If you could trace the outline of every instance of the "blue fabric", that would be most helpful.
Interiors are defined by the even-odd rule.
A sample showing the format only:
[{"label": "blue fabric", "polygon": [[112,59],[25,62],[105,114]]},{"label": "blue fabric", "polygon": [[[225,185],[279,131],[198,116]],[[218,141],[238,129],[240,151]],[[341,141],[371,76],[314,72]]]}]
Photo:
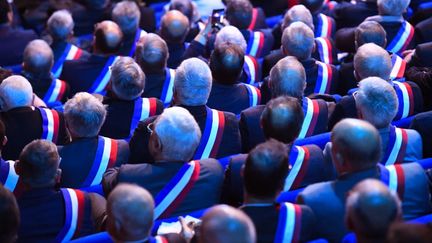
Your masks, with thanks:
[{"label": "blue fabric", "polygon": [[393,125],[399,128],[409,128],[409,127],[411,123],[411,122],[415,116],[411,116],[395,121],[393,121],[392,124]]},{"label": "blue fabric", "polygon": [[79,243],[99,242],[104,243],[109,243],[114,242],[110,237],[108,233],[106,232],[99,232],[101,233],[94,234],[79,238],[75,240],[70,241],[70,242]]},{"label": "blue fabric", "polygon": [[356,242],[356,237],[354,233],[350,233],[346,235],[342,241],[342,243],[356,243],[357,241]]},{"label": "blue fabric", "polygon": [[98,185],[90,186],[88,187],[80,188],[80,190],[90,193],[96,193],[104,197],[105,197],[105,195],[103,191],[102,185],[100,184]]},{"label": "blue fabric", "polygon": [[266,20],[265,20],[269,28],[272,28],[280,22],[283,18],[283,16],[282,15],[279,15],[275,16],[266,18]]},{"label": "blue fabric", "polygon": [[423,159],[416,162],[417,163],[421,165],[425,170],[430,169],[432,168],[432,158],[426,158],[428,159]]},{"label": "blue fabric", "polygon": [[432,221],[432,214],[428,214],[430,215],[427,215],[417,218],[408,222],[412,223],[419,223],[424,224],[431,223]]},{"label": "blue fabric", "polygon": [[303,188],[301,189],[299,189],[291,191],[282,192],[279,196],[276,201],[279,203],[284,202],[286,202],[295,203],[297,195],[303,191],[305,189]]},{"label": "blue fabric", "polygon": [[316,135],[302,139],[296,140],[294,143],[294,145],[300,146],[313,144],[316,145],[322,149],[324,149],[326,144],[330,141],[330,137],[331,133],[329,132],[325,133],[324,133]]}]

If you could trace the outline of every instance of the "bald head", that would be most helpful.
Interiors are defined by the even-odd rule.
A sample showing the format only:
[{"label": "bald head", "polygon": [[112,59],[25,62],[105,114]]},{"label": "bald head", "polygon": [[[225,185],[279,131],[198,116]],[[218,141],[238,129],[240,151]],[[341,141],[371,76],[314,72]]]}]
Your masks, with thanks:
[{"label": "bald head", "polygon": [[115,22],[111,21],[104,21],[99,23],[95,26],[94,37],[94,52],[101,54],[109,55],[116,54],[118,51],[122,42],[123,34],[119,26]]},{"label": "bald head", "polygon": [[45,41],[41,40],[32,40],[26,47],[23,54],[23,69],[28,72],[37,75],[46,74],[50,73],[51,68],[53,64],[53,53],[49,45]]},{"label": "bald head", "polygon": [[302,22],[294,22],[285,29],[282,36],[282,45],[283,49],[287,55],[293,56],[297,58],[301,61],[310,58],[314,47],[314,34],[311,28]]},{"label": "bald head", "polygon": [[245,53],[247,45],[246,41],[243,36],[239,30],[239,29],[234,26],[229,25],[224,27],[217,33],[214,44],[215,47],[228,43],[234,44],[240,47],[241,47]]},{"label": "bald head", "polygon": [[313,18],[311,12],[303,5],[296,5],[292,7],[285,13],[282,25],[282,31],[292,23],[299,21],[305,24],[313,30],[314,30]]},{"label": "bald head", "polygon": [[27,79],[19,75],[14,75],[5,79],[0,85],[0,105],[1,111],[7,111],[17,107],[30,106],[32,102],[33,94],[32,86]]},{"label": "bald head", "polygon": [[387,51],[381,47],[373,43],[368,43],[359,47],[354,57],[354,67],[358,80],[361,80],[372,76],[379,77],[385,80],[388,80],[391,72],[392,67],[391,58]]},{"label": "bald head", "polygon": [[175,10],[171,10],[162,17],[160,33],[162,38],[168,43],[184,43],[185,38],[189,31],[189,22],[188,18],[179,11]]},{"label": "bald head", "polygon": [[271,69],[269,79],[269,85],[273,99],[274,98],[284,95],[294,97],[298,99],[302,99],[304,94],[304,90],[306,86],[306,76],[305,71],[303,66],[296,58],[292,56],[288,56],[278,61],[276,65]]},{"label": "bald head", "polygon": [[59,10],[55,12],[54,12],[48,20],[47,23],[47,29],[51,36],[54,40],[65,40],[70,36],[73,34],[74,22],[71,14],[66,10]]},{"label": "bald head", "polygon": [[247,215],[241,211],[232,207],[225,205],[219,205],[211,208],[206,212],[202,218],[202,222],[200,236],[198,242],[203,243],[228,243],[226,242],[235,243],[252,243],[256,241],[256,235],[253,223]]},{"label": "bald head", "polygon": [[132,241],[141,240],[149,235],[153,224],[154,201],[150,193],[146,190],[136,185],[128,184],[118,184],[110,194],[107,201],[107,212],[108,216],[107,221],[107,228],[110,235],[115,239],[121,241]]},{"label": "bald head", "polygon": [[378,22],[374,21],[364,21],[356,28],[355,33],[355,40],[356,48],[357,48],[364,44],[369,43],[373,43],[385,49],[387,40],[386,39],[386,32],[384,29]]},{"label": "bald head", "polygon": [[157,35],[152,33],[148,33],[148,34],[142,37],[138,42],[135,54],[135,59],[145,73],[151,73],[163,71],[166,67],[169,54],[168,48],[166,43],[161,37]]},{"label": "bald head", "polygon": [[210,57],[210,68],[212,72],[213,80],[218,83],[229,85],[232,85],[238,82],[243,69],[244,61],[244,56],[245,54],[242,48],[237,45],[229,43],[226,43],[221,45],[216,46]]},{"label": "bald head", "polygon": [[138,6],[135,2],[136,1],[123,1],[116,4],[112,11],[112,19],[118,24],[122,31],[125,35],[131,35],[135,34],[139,26],[139,25],[141,14],[140,10]]}]

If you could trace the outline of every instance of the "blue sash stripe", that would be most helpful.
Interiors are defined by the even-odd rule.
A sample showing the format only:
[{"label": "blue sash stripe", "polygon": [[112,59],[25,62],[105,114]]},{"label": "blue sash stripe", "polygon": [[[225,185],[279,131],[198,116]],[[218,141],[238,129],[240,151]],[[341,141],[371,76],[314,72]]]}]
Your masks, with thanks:
[{"label": "blue sash stripe", "polygon": [[130,57],[133,57],[136,49],[136,45],[140,38],[141,34],[141,30],[139,27],[136,32],[136,33],[133,44],[131,50],[129,54]]},{"label": "blue sash stripe", "polygon": [[48,133],[48,118],[46,112],[42,107],[40,110],[39,108],[42,118],[42,139],[46,139],[46,137]]},{"label": "blue sash stripe", "polygon": [[103,80],[109,71],[110,66],[112,65],[116,58],[115,56],[111,56],[107,61],[103,69],[95,81],[92,85],[89,90],[89,93],[94,93],[98,87],[99,85]]},{"label": "blue sash stripe", "polygon": [[387,186],[389,185],[389,177],[390,177],[388,169],[384,166],[379,166],[381,170],[380,169],[381,173],[381,178],[380,178],[383,183]]},{"label": "blue sash stripe", "polygon": [[166,71],[166,78],[164,82],[163,89],[161,95],[161,99],[164,103],[165,108],[166,107],[170,105],[171,101],[167,101],[166,98],[167,100],[168,89],[170,85],[171,79],[171,73],[169,69],[170,68],[166,68],[165,73]]},{"label": "blue sash stripe", "polygon": [[282,243],[284,239],[284,234],[286,226],[287,220],[287,208],[285,204],[281,202],[280,207],[279,217],[278,224],[275,239],[275,243]]},{"label": "blue sash stripe", "polygon": [[96,152],[96,155],[91,168],[87,177],[81,187],[83,187],[90,186],[94,179],[98,171],[100,166],[100,162],[102,161],[102,158],[104,150],[104,146],[105,142],[103,138],[100,135],[98,138],[98,144]]},{"label": "blue sash stripe", "polygon": [[168,194],[174,188],[184,175],[189,168],[191,166],[187,163],[185,163],[180,169],[178,173],[176,173],[176,174],[160,192],[156,195],[155,200],[155,207],[161,203],[162,201]]},{"label": "blue sash stripe", "polygon": [[402,118],[403,114],[404,105],[407,105],[405,104],[404,103],[403,95],[402,91],[398,85],[394,84],[393,86],[396,92],[397,96],[399,102],[398,109],[397,113],[394,119],[394,120],[398,120]]},{"label": "blue sash stripe", "polygon": [[72,205],[71,198],[67,189],[61,189],[61,193],[62,192],[65,204],[65,225],[57,236],[55,242],[62,242],[64,239],[71,226],[72,218]]},{"label": "blue sash stripe", "polygon": [[56,78],[60,76],[63,66],[64,61],[65,61],[68,54],[72,47],[73,46],[69,43],[68,43],[64,51],[60,57],[54,65],[53,64],[52,71],[53,73]]},{"label": "blue sash stripe", "polygon": [[207,113],[206,118],[206,122],[204,132],[194,158],[195,159],[200,159],[200,158],[202,155],[206,146],[211,133],[213,117],[212,116],[212,110],[207,107],[206,106],[206,111]]},{"label": "blue sash stripe", "polygon": [[129,137],[131,137],[132,136],[135,129],[138,125],[139,121],[140,123],[142,105],[143,103],[143,99],[140,97],[138,97],[135,102],[134,105],[134,112],[131,120],[130,133]]}]

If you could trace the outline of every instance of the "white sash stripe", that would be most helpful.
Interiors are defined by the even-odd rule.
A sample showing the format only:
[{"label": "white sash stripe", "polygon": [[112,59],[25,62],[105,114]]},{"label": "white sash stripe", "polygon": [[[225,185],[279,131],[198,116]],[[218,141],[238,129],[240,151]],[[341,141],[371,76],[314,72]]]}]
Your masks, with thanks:
[{"label": "white sash stripe", "polygon": [[403,104],[400,104],[400,101],[399,104],[399,105],[403,105],[402,119],[403,118],[408,117],[409,113],[409,106],[411,105],[410,103],[408,91],[405,85],[404,84],[397,81],[392,82],[395,83],[400,89],[402,93],[403,99]]},{"label": "white sash stripe", "polygon": [[71,201],[71,208],[72,212],[71,219],[71,225],[62,242],[69,242],[72,238],[75,232],[77,224],[78,216],[78,199],[76,194],[74,190],[70,189],[65,189],[68,191]]},{"label": "white sash stripe", "polygon": [[111,143],[112,143],[111,139],[103,137],[102,137],[104,140],[104,146],[102,158],[96,175],[91,184],[91,186],[100,184],[102,180],[102,177],[108,166],[109,161],[111,152]]},{"label": "white sash stripe", "polygon": [[[111,75],[111,68],[108,68],[108,69],[101,81],[100,81],[98,85],[93,93],[99,93],[103,91],[107,85],[110,79]],[[115,65],[114,64],[119,58],[120,57],[115,57],[115,58],[111,65]]]},{"label": "white sash stripe", "polygon": [[320,85],[321,85],[319,91],[320,94],[324,94],[326,91],[329,76],[328,73],[327,65],[321,62],[317,62],[321,67],[323,71],[322,72],[322,81]]},{"label": "white sash stripe", "polygon": [[141,112],[140,117],[140,121],[141,121],[150,116],[150,100],[146,98],[142,98],[143,101],[142,102]]},{"label": "white sash stripe", "polygon": [[328,20],[324,14],[320,14],[320,18],[322,23],[321,34],[320,36],[325,37],[327,37],[328,21],[326,20]]},{"label": "white sash stripe", "polygon": [[[393,165],[396,161],[397,157],[402,145],[402,130],[399,128],[395,128],[395,142],[393,146],[392,150],[385,164],[386,165]],[[387,146],[391,146],[390,144]]]},{"label": "white sash stripe", "polygon": [[305,115],[301,130],[299,134],[298,139],[300,139],[305,138],[310,125],[313,117],[313,104],[312,100],[306,97],[305,98],[307,101],[307,111]]},{"label": "white sash stripe", "polygon": [[256,56],[259,48],[260,40],[260,32],[253,32],[254,37],[253,40],[252,46],[250,51],[250,55],[255,56]]},{"label": "white sash stripe", "polygon": [[46,140],[51,141],[53,141],[54,133],[54,119],[52,111],[48,109],[44,109],[44,110],[46,113],[48,125],[47,128],[47,135]]},{"label": "white sash stripe", "polygon": [[48,103],[52,103],[55,102],[58,95],[60,91],[62,84],[60,80],[56,79],[55,80],[55,87],[51,95],[48,100]]},{"label": "white sash stripe", "polygon": [[173,89],[175,78],[175,70],[173,69],[169,69],[170,75],[169,85],[167,91],[166,96],[166,100],[162,102],[164,102],[166,104],[171,102],[173,98]]},{"label": "white sash stripe", "polygon": [[75,45],[71,45],[71,48],[69,52],[66,57],[66,60],[73,60],[75,56],[79,49]]},{"label": "white sash stripe", "polygon": [[305,155],[305,152],[303,148],[299,146],[294,146],[297,148],[298,152],[297,158],[285,181],[284,191],[286,191],[290,190],[293,183],[301,169]]},{"label": "white sash stripe", "polygon": [[326,41],[321,37],[316,38],[317,41],[319,41],[323,48],[322,47],[323,54],[323,58],[325,63],[330,63],[329,56],[330,55],[329,52],[329,48]]},{"label": "white sash stripe", "polygon": [[411,24],[407,23],[403,33],[399,40],[397,42],[393,49],[392,48],[391,52],[396,53],[400,51],[405,43],[409,37],[412,28]]},{"label": "white sash stripe", "polygon": [[392,69],[390,76],[391,79],[395,79],[396,78],[401,67],[403,61],[401,60],[403,59],[398,56],[396,57],[396,61]]},{"label": "white sash stripe", "polygon": [[284,233],[283,242],[292,242],[293,237],[294,235],[295,217],[295,209],[293,204],[289,203],[285,203],[287,209],[286,222],[286,226],[284,230]]},{"label": "white sash stripe", "polygon": [[258,94],[256,89],[253,85],[247,84],[243,84],[245,85],[249,88],[247,89],[252,93],[249,95],[252,95],[252,104],[250,104],[250,106],[254,106],[258,105]]},{"label": "white sash stripe", "polygon": [[11,160],[9,161],[7,161],[9,165],[9,173],[4,185],[4,187],[12,191],[14,190],[18,182],[19,177],[18,176],[16,173],[14,166],[15,162]]},{"label": "white sash stripe", "polygon": [[248,66],[250,74],[250,82],[251,84],[255,82],[256,82],[255,77],[256,77],[256,73],[255,66],[253,62],[249,56],[245,56],[245,61],[247,66]]},{"label": "white sash stripe", "polygon": [[219,116],[217,110],[213,110],[212,108],[212,122],[211,129],[210,133],[209,138],[206,145],[202,155],[201,158],[202,159],[209,158],[211,152],[215,142],[218,131],[219,125]]},{"label": "white sash stripe", "polygon": [[162,236],[155,236],[154,239],[156,243],[163,243],[164,242],[161,237]]},{"label": "white sash stripe", "polygon": [[388,166],[386,166],[389,172],[389,183],[388,188],[389,186],[390,191],[397,192],[398,185],[397,174],[395,167],[392,165]]}]

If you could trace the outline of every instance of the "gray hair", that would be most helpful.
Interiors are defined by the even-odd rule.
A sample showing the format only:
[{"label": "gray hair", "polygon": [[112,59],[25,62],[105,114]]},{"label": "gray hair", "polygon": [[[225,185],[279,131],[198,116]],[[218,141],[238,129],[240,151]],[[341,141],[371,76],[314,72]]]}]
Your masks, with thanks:
[{"label": "gray hair", "polygon": [[165,68],[169,56],[169,52],[168,47],[165,41],[158,35],[153,33],[149,33],[144,36],[140,38],[139,42],[137,43],[137,47],[135,53],[135,58],[138,64],[146,71],[143,67],[148,67],[163,69]]},{"label": "gray hair", "polygon": [[74,24],[74,22],[72,16],[69,11],[65,10],[58,10],[51,15],[47,22],[47,29],[50,34],[54,39],[65,40],[67,39],[69,35],[73,32]]},{"label": "gray hair", "polygon": [[97,98],[90,94],[85,92],[81,92],[76,94],[73,98],[67,101],[64,108],[64,117],[69,129],[73,136],[80,137],[93,137],[98,135],[99,131],[105,120],[106,114],[106,110],[103,104]]},{"label": "gray hair", "polygon": [[26,106],[30,106],[32,102],[33,92],[31,85],[27,79],[19,75],[13,75],[3,80],[3,81],[0,85],[0,105],[2,111],[7,111],[14,108],[19,107]]},{"label": "gray hair", "polygon": [[297,57],[300,60],[304,60],[310,57],[312,53],[314,46],[314,34],[311,28],[302,22],[297,21],[288,26],[283,32],[282,39],[282,45],[287,54]]},{"label": "gray hair", "polygon": [[197,58],[191,58],[182,62],[176,71],[174,86],[175,96],[176,100],[176,104],[189,105],[189,106],[206,105],[210,92],[212,84],[212,77],[210,69],[208,65],[203,61]]},{"label": "gray hair", "polygon": [[300,99],[302,99],[306,85],[306,75],[305,70],[303,66],[294,56],[288,56],[278,61],[276,65],[271,69],[269,77],[270,87],[271,93],[273,98],[280,97],[278,96],[286,95]]},{"label": "gray hair", "polygon": [[363,116],[363,119],[369,122],[377,128],[383,128],[388,126],[397,114],[398,106],[398,99],[395,91],[391,84],[382,79],[378,77],[371,77],[363,80],[359,83],[359,90],[355,96],[357,108],[360,110]]},{"label": "gray hair", "polygon": [[313,30],[314,30],[313,18],[311,13],[309,9],[308,9],[303,5],[299,4],[301,5],[296,5],[292,7],[285,13],[283,21],[281,26],[283,31],[286,27],[288,27],[291,23],[298,22],[296,21],[302,22],[308,26]]},{"label": "gray hair", "polygon": [[134,1],[123,1],[118,3],[117,3],[112,11],[112,17],[113,21],[117,23],[125,34],[130,33],[134,33],[139,26],[140,19],[141,17],[141,13],[137,5]]},{"label": "gray hair", "polygon": [[410,0],[377,0],[377,3],[380,16],[381,15],[401,16],[410,4]]},{"label": "gray hair", "polygon": [[32,73],[45,73],[50,72],[54,61],[54,56],[51,48],[45,41],[40,39],[36,39],[28,43],[23,53],[23,57],[24,69]]},{"label": "gray hair", "polygon": [[216,47],[221,45],[225,43],[231,43],[239,46],[244,50],[242,51],[246,51],[247,45],[246,41],[241,33],[237,27],[233,26],[224,26],[217,34],[215,40],[214,46]]},{"label": "gray hair", "polygon": [[391,58],[387,51],[381,47],[373,43],[366,43],[359,47],[354,57],[354,70],[361,80],[362,79],[373,76],[379,77],[385,80],[388,80],[392,69],[392,65]]},{"label": "gray hair", "polygon": [[200,142],[201,136],[201,132],[199,127],[193,116],[185,109],[181,107],[172,107],[164,110],[162,114],[157,118],[154,124],[156,134],[157,134],[163,146],[162,153],[163,157],[168,160],[176,160],[189,161],[193,156]]},{"label": "gray hair", "polygon": [[141,69],[139,65],[135,62],[133,58],[129,57],[121,57],[113,64],[111,71],[111,83],[113,92],[120,98],[126,100],[132,100],[140,96],[143,92],[145,85],[145,81],[146,77],[144,73]]}]

